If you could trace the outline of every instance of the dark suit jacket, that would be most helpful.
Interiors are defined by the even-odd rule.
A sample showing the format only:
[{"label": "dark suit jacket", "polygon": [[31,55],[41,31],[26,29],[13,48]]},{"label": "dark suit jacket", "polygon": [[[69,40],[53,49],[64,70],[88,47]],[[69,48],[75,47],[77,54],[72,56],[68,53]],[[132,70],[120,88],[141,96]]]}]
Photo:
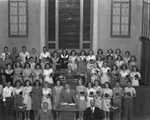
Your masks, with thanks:
[{"label": "dark suit jacket", "polygon": [[49,110],[45,113],[42,108],[40,111],[39,109],[37,116],[37,120],[53,120],[53,116],[51,110]]},{"label": "dark suit jacket", "polygon": [[97,107],[96,106],[93,114],[90,106],[89,108],[87,108],[84,112],[83,120],[102,120],[103,118],[103,114],[102,110],[101,110]]},{"label": "dark suit jacket", "polygon": [[74,91],[70,89],[69,92],[66,92],[65,88],[61,93],[60,96],[60,104],[61,102],[72,103],[76,103],[75,92]]}]

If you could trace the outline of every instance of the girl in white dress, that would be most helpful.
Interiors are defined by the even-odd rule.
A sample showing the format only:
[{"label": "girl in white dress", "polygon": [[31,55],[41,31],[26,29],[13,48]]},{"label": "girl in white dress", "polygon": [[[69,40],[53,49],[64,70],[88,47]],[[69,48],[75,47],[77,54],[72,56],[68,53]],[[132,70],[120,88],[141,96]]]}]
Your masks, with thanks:
[{"label": "girl in white dress", "polygon": [[53,75],[53,69],[51,68],[49,63],[48,62],[45,66],[45,68],[43,72],[44,80],[44,82],[48,82],[50,85],[53,84],[53,77],[52,79]]},{"label": "girl in white dress", "polygon": [[87,108],[90,107],[90,100],[91,100],[95,97],[96,93],[96,91],[93,87],[93,84],[89,82],[87,88]]},{"label": "girl in white dress", "polygon": [[120,81],[121,86],[126,86],[127,81],[130,74],[130,71],[127,67],[127,65],[123,64],[120,71],[120,78],[121,76]]},{"label": "girl in white dress", "polygon": [[141,79],[141,75],[138,71],[138,70],[137,66],[132,66],[132,72],[130,73],[130,77],[132,82],[132,86],[139,86],[139,80]]},{"label": "girl in white dress", "polygon": [[26,80],[25,83],[25,87],[23,89],[23,102],[26,106],[27,107],[25,113],[25,120],[30,120],[30,112],[32,104],[32,100],[31,97],[32,93],[32,89],[31,82],[28,80]]},{"label": "girl in white dress", "polygon": [[108,66],[107,68],[107,64],[106,60],[103,64],[103,67],[101,69],[102,74],[101,79],[101,84],[104,85],[106,81],[107,82],[110,82],[110,77],[109,76],[110,72],[110,68]]},{"label": "girl in white dress", "polygon": [[48,104],[48,109],[52,110],[50,109],[52,109],[51,99],[52,95],[52,91],[51,88],[47,87],[49,86],[49,83],[47,81],[44,83],[44,87],[42,89],[42,93],[43,95],[42,100],[42,104],[45,102],[49,103]]},{"label": "girl in white dress", "polygon": [[110,120],[110,112],[111,102],[112,94],[113,94],[111,89],[110,88],[110,83],[106,82],[104,85],[103,92],[103,107],[104,115],[105,119],[104,117],[105,120]]},{"label": "girl in white dress", "polygon": [[119,70],[120,68],[124,63],[123,59],[121,55],[118,55],[117,59],[116,59],[115,63],[118,67]]},{"label": "girl in white dress", "polygon": [[72,70],[75,71],[77,70],[77,58],[76,51],[74,50],[72,50],[69,57],[69,64],[73,65],[72,66]]},{"label": "girl in white dress", "polygon": [[98,67],[101,68],[102,68],[103,64],[103,62],[104,62],[102,57],[100,56],[98,56],[97,59],[96,63],[97,62],[98,63]]}]

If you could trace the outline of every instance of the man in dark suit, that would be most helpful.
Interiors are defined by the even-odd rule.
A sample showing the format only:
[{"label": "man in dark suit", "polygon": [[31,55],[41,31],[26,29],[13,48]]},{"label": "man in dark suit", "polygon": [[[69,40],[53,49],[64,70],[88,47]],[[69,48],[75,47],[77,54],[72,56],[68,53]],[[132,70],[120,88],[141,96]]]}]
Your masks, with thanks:
[{"label": "man in dark suit", "polygon": [[93,99],[90,101],[91,107],[87,108],[84,112],[84,115],[83,120],[102,120],[103,118],[103,114],[101,110],[97,107],[95,107],[95,100]]},{"label": "man in dark suit", "polygon": [[48,109],[48,103],[46,102],[43,103],[43,107],[40,111],[39,109],[36,120],[53,120],[53,116],[51,110]]},{"label": "man in dark suit", "polygon": [[75,93],[72,89],[71,91],[69,84],[66,84],[65,87],[65,89],[61,92],[60,97],[60,103],[64,102],[65,103],[76,103]]}]

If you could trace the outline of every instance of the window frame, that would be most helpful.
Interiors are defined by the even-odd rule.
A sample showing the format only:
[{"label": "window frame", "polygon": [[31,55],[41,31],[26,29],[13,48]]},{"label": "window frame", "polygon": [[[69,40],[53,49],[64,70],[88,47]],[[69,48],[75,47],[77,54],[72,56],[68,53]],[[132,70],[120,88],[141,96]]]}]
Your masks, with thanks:
[{"label": "window frame", "polygon": [[[128,1],[130,2],[126,1],[123,1],[119,0],[121,1],[116,1],[112,0],[111,3],[111,22],[110,27],[111,25],[110,30],[110,37],[113,38],[130,38],[131,36],[131,7],[132,3],[131,0]],[[120,27],[119,25],[120,34],[118,35],[113,35],[113,4],[115,3],[120,3],[121,7],[120,12]],[[121,35],[121,25],[122,11],[122,4],[125,3],[129,3],[129,11],[128,26],[128,35]]]}]

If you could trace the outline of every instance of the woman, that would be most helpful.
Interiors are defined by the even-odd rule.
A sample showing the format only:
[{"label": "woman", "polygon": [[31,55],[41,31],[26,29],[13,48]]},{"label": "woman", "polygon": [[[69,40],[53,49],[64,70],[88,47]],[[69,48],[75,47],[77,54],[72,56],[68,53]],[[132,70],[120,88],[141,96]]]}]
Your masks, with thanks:
[{"label": "woman", "polygon": [[32,91],[32,109],[34,112],[34,118],[36,118],[38,110],[41,109],[42,95],[42,88],[39,80],[36,80],[34,83],[34,85]]},{"label": "woman", "polygon": [[53,74],[53,69],[52,69],[50,64],[48,62],[45,66],[45,68],[43,72],[44,80],[44,82],[48,82],[51,86],[53,83],[53,76],[54,72]]},{"label": "woman", "polygon": [[113,105],[117,106],[119,110],[119,111],[113,113],[113,120],[121,120],[121,112],[122,104],[123,90],[120,86],[120,82],[118,81],[116,81],[115,87],[113,89]]},{"label": "woman", "polygon": [[86,88],[83,84],[82,79],[79,79],[78,81],[78,85],[76,87],[76,96],[77,102],[79,106],[79,118],[80,120],[83,119],[83,111],[86,110],[87,107],[86,98],[87,93]]},{"label": "woman", "polygon": [[120,54],[121,57],[121,50],[119,48],[115,50],[115,52],[114,56],[115,60],[117,59]]},{"label": "woman", "polygon": [[103,50],[102,49],[98,49],[97,52],[96,58],[98,59],[98,57],[101,57],[103,61],[104,59],[105,61],[105,55],[104,57]]},{"label": "woman", "polygon": [[59,52],[55,51],[53,53],[52,59],[51,57],[52,61],[52,67],[54,71],[61,69],[59,68],[60,64],[60,56],[59,58],[58,53]]},{"label": "woman", "polygon": [[121,67],[124,63],[123,59],[121,55],[118,55],[116,60],[115,63],[118,67],[120,70]]},{"label": "woman", "polygon": [[107,66],[107,62],[106,61],[103,63],[103,67],[101,69],[102,74],[101,79],[101,84],[104,85],[106,81],[107,82],[110,82],[110,77],[109,76],[110,72],[110,68]]},{"label": "woman", "polygon": [[68,61],[69,57],[68,52],[66,49],[63,49],[61,55],[60,56],[61,68],[63,69],[67,69]]},{"label": "woman", "polygon": [[94,98],[96,94],[96,90],[93,88],[93,84],[90,82],[89,81],[87,88],[87,108],[90,107],[90,100]]},{"label": "woman", "polygon": [[13,80],[15,84],[16,80],[20,80],[21,83],[23,83],[23,79],[22,76],[23,70],[20,62],[16,62],[14,65],[14,80]]},{"label": "woman", "polygon": [[53,89],[53,108],[55,111],[58,107],[60,99],[60,93],[62,92],[63,88],[60,80],[57,80],[56,85]]},{"label": "woman", "polygon": [[113,50],[111,48],[107,50],[107,56],[105,57],[112,56],[114,58]]},{"label": "woman", "polygon": [[119,70],[118,71],[118,67],[119,66],[115,65],[112,67],[111,74],[111,87],[113,88],[114,87],[116,82],[120,77]]},{"label": "woman", "polygon": [[24,83],[27,79],[28,80],[31,82],[32,85],[33,81],[32,76],[33,72],[31,68],[31,65],[29,63],[25,63],[23,73],[23,77]]},{"label": "woman", "polygon": [[42,76],[43,72],[41,68],[41,65],[40,64],[36,64],[35,67],[34,71],[33,72],[33,81],[36,82],[34,81],[39,80],[41,84],[43,83],[43,79]]},{"label": "woman", "polygon": [[72,66],[72,70],[74,71],[77,71],[77,58],[76,51],[74,50],[72,50],[69,57],[69,64],[73,65]]},{"label": "woman", "polygon": [[12,82],[11,83],[11,85],[13,85],[13,81],[14,73],[14,69],[13,71],[12,66],[9,62],[6,66],[6,68],[3,73],[4,78],[5,82],[4,83]]},{"label": "woman", "polygon": [[114,57],[110,55],[108,55],[107,58],[107,66],[111,68],[114,64],[115,65]]},{"label": "woman", "polygon": [[110,120],[110,112],[111,102],[112,94],[112,90],[110,88],[110,84],[111,83],[107,82],[104,84],[103,93],[103,104],[104,118],[106,120]]},{"label": "woman", "polygon": [[134,120],[134,99],[136,96],[136,92],[135,88],[132,87],[132,85],[131,81],[127,81],[127,87],[125,87],[124,92],[124,109],[123,116],[123,120]]},{"label": "woman", "polygon": [[25,83],[25,85],[23,89],[23,102],[26,106],[26,110],[24,116],[25,116],[25,120],[30,120],[30,114],[32,103],[31,94],[32,96],[32,88],[30,80],[26,80]]},{"label": "woman", "polygon": [[23,99],[22,97],[23,87],[22,88],[21,84],[20,80],[16,80],[14,86],[15,84],[14,93],[14,108],[16,112],[16,118],[17,120],[21,120],[22,118],[22,113],[23,109],[21,109],[18,107],[23,106],[23,101],[22,103]]},{"label": "woman", "polygon": [[138,70],[137,66],[132,66],[132,72],[130,73],[130,77],[132,82],[132,86],[139,86],[139,80],[141,80],[141,75],[139,71]]},{"label": "woman", "polygon": [[51,102],[52,92],[51,88],[47,87],[49,86],[49,84],[46,80],[44,83],[44,87],[42,89],[42,96],[43,94],[42,100],[42,104],[45,102],[49,103],[48,104],[48,109],[51,110],[52,110],[52,106]]},{"label": "woman", "polygon": [[83,50],[81,50],[80,55],[78,58],[77,66],[78,70],[77,71],[81,78],[82,78],[84,86],[86,83],[87,85],[86,76],[87,69],[86,56],[86,52]]},{"label": "woman", "polygon": [[124,63],[128,66],[128,64],[130,60],[130,53],[131,52],[127,51],[126,50],[125,55],[123,58]]},{"label": "woman", "polygon": [[103,62],[104,62],[102,57],[100,56],[98,56],[97,59],[96,63],[97,62],[98,63],[98,67],[101,68],[102,68],[103,64]]},{"label": "woman", "polygon": [[130,60],[128,64],[129,64],[129,68],[132,69],[132,66],[137,66],[137,60],[135,56],[131,56]]},{"label": "woman", "polygon": [[122,87],[126,86],[126,84],[130,74],[130,71],[127,67],[127,65],[123,64],[120,71],[120,78],[121,76],[120,81],[121,86],[124,86]]}]

